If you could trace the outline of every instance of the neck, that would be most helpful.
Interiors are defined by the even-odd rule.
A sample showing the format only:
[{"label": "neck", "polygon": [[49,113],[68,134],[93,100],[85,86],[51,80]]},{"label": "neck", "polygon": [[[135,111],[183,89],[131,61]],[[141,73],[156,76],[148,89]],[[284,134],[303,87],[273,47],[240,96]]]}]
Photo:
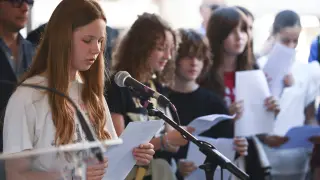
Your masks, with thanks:
[{"label": "neck", "polygon": [[72,82],[76,80],[76,76],[78,72],[79,71],[71,70],[70,69],[69,76],[69,81]]},{"label": "neck", "polygon": [[5,28],[3,24],[0,23],[0,38],[2,38],[4,42],[5,42],[8,47],[10,47],[16,43],[18,43],[18,36],[19,32],[10,31],[10,30]]},{"label": "neck", "polygon": [[185,93],[189,93],[195,91],[197,88],[198,90],[199,84],[196,83],[196,81],[190,81],[184,80],[180,78],[177,75],[175,78],[175,82],[173,86],[172,87],[173,90],[179,92]]},{"label": "neck", "polygon": [[224,54],[223,61],[223,68],[224,72],[232,72],[236,71],[236,59],[237,57],[233,55]]}]

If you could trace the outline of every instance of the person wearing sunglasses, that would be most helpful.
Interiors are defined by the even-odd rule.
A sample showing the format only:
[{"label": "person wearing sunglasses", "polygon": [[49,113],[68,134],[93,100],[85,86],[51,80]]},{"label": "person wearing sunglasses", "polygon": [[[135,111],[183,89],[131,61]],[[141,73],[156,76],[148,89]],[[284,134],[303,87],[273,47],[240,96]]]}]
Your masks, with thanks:
[{"label": "person wearing sunglasses", "polygon": [[[28,68],[31,63],[34,52],[34,48],[32,44],[23,38],[19,32],[22,29],[26,26],[28,19],[28,14],[30,9],[34,2],[33,0],[1,0],[0,3],[0,80],[6,80],[14,82],[18,82],[18,81],[21,76]],[[0,122],[2,125],[4,110],[9,98],[13,91],[13,86],[6,85],[4,84],[0,84],[1,88],[0,99]],[[2,152],[2,133],[0,133],[0,152]]]}]

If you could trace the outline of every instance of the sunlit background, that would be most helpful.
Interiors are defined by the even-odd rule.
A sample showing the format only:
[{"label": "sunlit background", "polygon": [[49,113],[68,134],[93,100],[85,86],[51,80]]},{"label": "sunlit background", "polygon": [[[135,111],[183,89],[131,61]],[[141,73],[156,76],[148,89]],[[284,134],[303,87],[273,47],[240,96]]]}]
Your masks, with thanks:
[{"label": "sunlit background", "polygon": [[[281,10],[288,9],[294,10],[300,14],[302,21],[303,30],[301,34],[297,50],[298,54],[298,60],[306,62],[309,54],[309,47],[312,40],[320,31],[319,19],[320,15],[320,0],[225,0],[230,5],[240,5],[245,7],[252,11],[256,20],[254,26],[254,50],[259,51],[267,38],[273,21],[274,15]],[[125,29],[129,27],[137,17],[140,14],[144,12],[152,12],[160,15],[170,23],[173,27],[178,28],[182,27],[199,29],[202,20],[199,11],[201,0],[101,0],[101,4],[104,9],[108,19],[108,25],[114,28],[121,29]],[[36,0],[31,12],[31,20],[26,28],[21,32],[25,36],[28,31],[36,28],[40,25],[47,22],[55,8],[61,0]]]}]

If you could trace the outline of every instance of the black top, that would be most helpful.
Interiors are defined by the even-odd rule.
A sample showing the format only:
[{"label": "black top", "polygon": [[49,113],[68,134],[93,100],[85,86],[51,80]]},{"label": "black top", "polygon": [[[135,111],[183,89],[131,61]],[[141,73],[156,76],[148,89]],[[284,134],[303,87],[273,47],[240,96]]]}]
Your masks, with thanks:
[{"label": "black top", "polygon": [[[141,121],[154,118],[152,117],[147,117],[147,110],[140,105],[140,100],[144,100],[138,94],[128,88],[124,87],[119,87],[114,81],[114,74],[110,79],[110,82],[106,82],[106,87],[105,96],[111,113],[116,113],[121,114],[124,118],[126,127],[130,122],[137,121]],[[172,155],[169,152],[157,150],[154,158],[161,158],[166,159],[170,164]],[[155,87],[156,91],[166,96],[168,90],[160,84],[155,81],[152,81]],[[144,84],[146,85],[150,87],[150,84]],[[154,106],[157,107],[157,105]]]},{"label": "black top", "polygon": [[[189,124],[193,120],[198,117],[214,114],[228,114],[228,111],[222,99],[218,96],[212,92],[206,89],[199,87],[198,89],[190,93],[184,93],[176,92],[172,90],[170,91],[169,96],[170,101],[174,104],[178,112],[179,118],[180,116],[181,125],[185,126]],[[200,135],[213,138],[233,138],[233,120],[227,120],[219,123]],[[180,148],[179,152],[175,156],[176,159],[186,158],[188,147],[188,145]]]}]

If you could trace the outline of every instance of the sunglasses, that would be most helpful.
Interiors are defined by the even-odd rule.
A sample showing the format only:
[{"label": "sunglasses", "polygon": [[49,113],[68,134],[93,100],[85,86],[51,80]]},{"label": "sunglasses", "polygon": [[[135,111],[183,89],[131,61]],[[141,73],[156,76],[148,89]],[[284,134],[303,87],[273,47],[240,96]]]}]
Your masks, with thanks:
[{"label": "sunglasses", "polygon": [[34,0],[4,0],[10,2],[14,7],[19,8],[24,4],[22,3],[26,3],[30,6],[33,6],[34,2]]}]

